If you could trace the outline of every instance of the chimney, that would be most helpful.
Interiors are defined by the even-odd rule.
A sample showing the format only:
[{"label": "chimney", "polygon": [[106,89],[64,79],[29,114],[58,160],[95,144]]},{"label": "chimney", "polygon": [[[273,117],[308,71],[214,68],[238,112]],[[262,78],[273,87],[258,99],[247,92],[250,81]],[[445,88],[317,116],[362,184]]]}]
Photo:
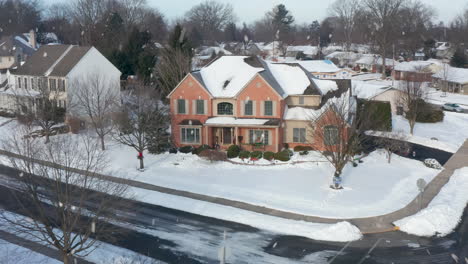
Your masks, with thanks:
[{"label": "chimney", "polygon": [[32,46],[30,47],[36,48],[36,34],[34,30],[32,28],[29,33],[30,33],[29,36],[30,34],[29,39],[29,44]]}]

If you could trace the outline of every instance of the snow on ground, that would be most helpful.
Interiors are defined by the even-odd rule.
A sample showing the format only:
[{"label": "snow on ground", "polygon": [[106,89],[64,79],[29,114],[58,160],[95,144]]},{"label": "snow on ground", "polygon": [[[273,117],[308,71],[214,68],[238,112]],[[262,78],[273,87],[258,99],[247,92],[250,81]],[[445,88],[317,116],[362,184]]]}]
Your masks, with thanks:
[{"label": "snow on ground", "polygon": [[4,240],[0,239],[0,263],[5,264],[58,264],[63,263],[59,261],[41,254],[35,252],[29,249],[11,243]]},{"label": "snow on ground", "polygon": [[401,230],[407,233],[422,236],[431,236],[436,235],[444,236],[452,232],[456,227],[460,221],[464,210],[468,202],[468,167],[464,167],[464,168],[456,170],[446,185],[441,189],[439,193],[430,203],[427,208],[426,208],[414,215],[402,219],[395,222],[395,225],[399,226]]},{"label": "snow on ground", "polygon": [[[468,137],[468,114],[449,112],[445,112],[444,120],[442,122],[434,123],[416,123],[413,137],[409,133],[410,129],[409,128],[408,121],[402,116],[392,116],[392,124],[393,132],[402,133],[407,137],[407,141],[414,143],[423,145],[447,151],[452,153],[456,152]],[[382,133],[382,135],[388,135],[388,133]],[[432,138],[436,138],[438,140],[433,140]]]},{"label": "snow on ground", "polygon": [[437,174],[437,170],[427,168],[420,162],[395,156],[391,164],[387,163],[385,154],[379,151],[373,153],[364,159],[364,163],[355,168],[351,166],[346,167],[343,174],[343,184],[346,188],[341,191],[336,191],[329,188],[334,170],[328,162],[311,162],[271,166],[249,166],[232,164],[227,162],[221,162],[211,163],[191,154],[175,154],[147,155],[145,161],[147,168],[143,173],[136,170],[138,164],[134,153],[121,146],[112,146],[109,153],[112,158],[112,170],[107,173],[161,186],[244,202],[291,212],[308,215],[333,218],[349,218],[374,216],[388,213],[402,208],[414,198],[418,191],[415,183],[418,178],[423,178],[428,182]]},{"label": "snow on ground", "polygon": [[468,95],[459,94],[453,93],[448,93],[450,92],[445,93],[439,90],[439,91],[433,88],[428,88],[427,93],[427,97],[429,97],[425,100],[433,104],[442,105],[446,103],[454,103],[458,104],[463,108],[468,109]]}]

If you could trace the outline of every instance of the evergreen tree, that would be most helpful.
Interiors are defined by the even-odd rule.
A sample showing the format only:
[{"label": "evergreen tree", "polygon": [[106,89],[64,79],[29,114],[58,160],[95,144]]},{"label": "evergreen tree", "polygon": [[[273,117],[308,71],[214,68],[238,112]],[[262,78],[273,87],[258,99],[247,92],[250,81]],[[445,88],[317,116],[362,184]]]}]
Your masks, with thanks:
[{"label": "evergreen tree", "polygon": [[458,48],[451,59],[450,64],[451,66],[456,67],[462,68],[466,67],[468,60],[467,62],[467,57],[464,52],[463,49],[459,48]]},{"label": "evergreen tree", "polygon": [[280,4],[276,6],[275,6],[270,15],[272,18],[272,23],[274,27],[275,31],[279,31],[279,39],[283,41],[287,40],[292,30],[292,24],[293,24],[295,20],[293,16],[290,12],[291,11],[287,10],[284,4]]}]

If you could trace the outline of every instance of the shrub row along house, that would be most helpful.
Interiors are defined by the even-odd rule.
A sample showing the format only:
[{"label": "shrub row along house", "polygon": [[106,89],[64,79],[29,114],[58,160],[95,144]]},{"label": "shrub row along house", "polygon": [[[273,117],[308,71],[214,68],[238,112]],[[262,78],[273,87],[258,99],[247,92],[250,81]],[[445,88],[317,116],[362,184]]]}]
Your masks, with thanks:
[{"label": "shrub row along house", "polygon": [[235,56],[222,56],[200,70],[188,74],[169,95],[171,110],[172,134],[174,143],[179,147],[187,145],[195,146],[200,145],[218,146],[222,149],[226,149],[229,145],[237,144],[248,150],[280,151],[286,142],[291,147],[298,145],[308,145],[318,148],[323,148],[324,144],[333,144],[334,137],[338,134],[333,124],[323,124],[322,128],[328,136],[328,142],[322,142],[314,138],[314,133],[318,128],[312,129],[311,120],[319,118],[318,113],[325,117],[328,111],[322,111],[328,98],[341,97],[344,93],[349,96],[350,80],[318,80],[309,72],[299,65],[275,63],[269,63],[257,57]]},{"label": "shrub row along house", "polygon": [[[84,125],[84,120],[79,119],[80,113],[76,113],[72,114],[68,109],[70,105],[70,100],[81,86],[89,86],[95,89],[103,89],[110,88],[114,90],[116,94],[120,94],[120,78],[121,72],[96,49],[92,47],[69,45],[46,45],[40,47],[23,65],[16,70],[12,70],[8,80],[8,85],[0,91],[0,103],[3,110],[19,113],[28,111],[35,108],[37,104],[41,102],[40,98],[47,94],[48,99],[54,101],[58,106],[67,110],[67,122],[71,127],[72,131],[75,131]],[[99,84],[95,85],[97,81]]]}]

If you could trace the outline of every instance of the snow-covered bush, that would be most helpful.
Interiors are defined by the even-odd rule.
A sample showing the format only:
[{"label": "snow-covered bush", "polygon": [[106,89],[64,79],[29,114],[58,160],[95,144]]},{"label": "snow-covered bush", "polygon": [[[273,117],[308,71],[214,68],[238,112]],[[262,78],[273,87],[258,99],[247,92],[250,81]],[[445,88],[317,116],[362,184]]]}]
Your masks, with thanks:
[{"label": "snow-covered bush", "polygon": [[442,167],[440,163],[436,160],[432,158],[427,158],[429,159],[425,159],[424,162],[425,165],[430,168],[438,169],[438,170],[442,169]]}]

